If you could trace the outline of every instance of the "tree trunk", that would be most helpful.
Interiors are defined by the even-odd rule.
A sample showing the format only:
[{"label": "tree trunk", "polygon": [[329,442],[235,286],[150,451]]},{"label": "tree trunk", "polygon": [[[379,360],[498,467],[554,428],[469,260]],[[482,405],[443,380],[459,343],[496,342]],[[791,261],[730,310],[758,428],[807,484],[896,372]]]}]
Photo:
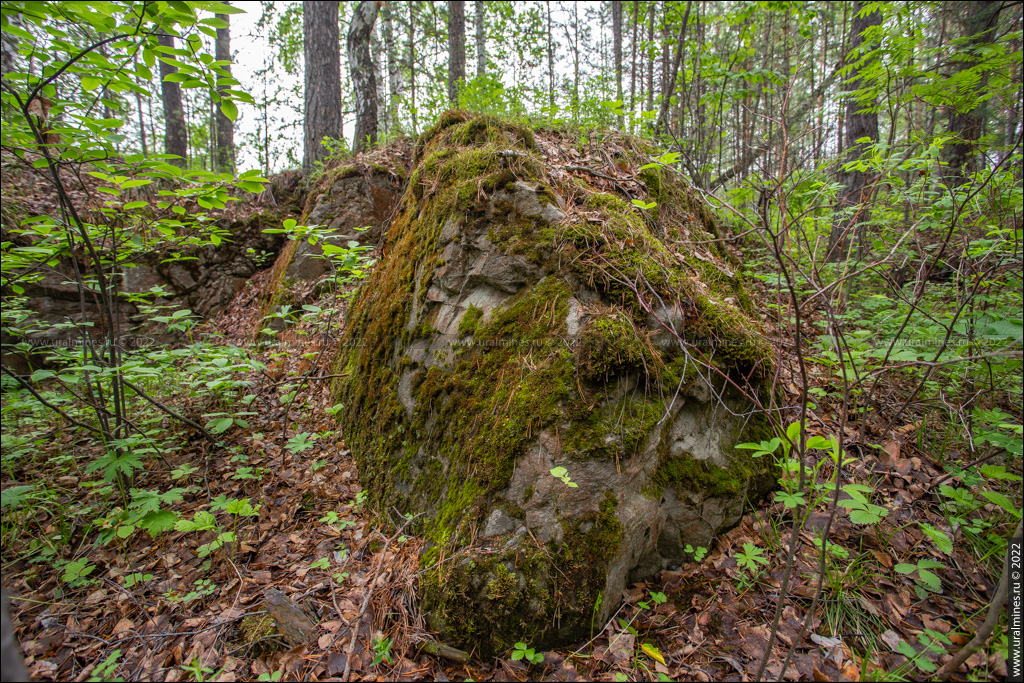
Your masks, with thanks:
[{"label": "tree trunk", "polygon": [[476,0],[474,4],[475,14],[476,54],[476,74],[478,77],[486,74],[486,38],[485,9],[483,0]]},{"label": "tree trunk", "polygon": [[[385,134],[389,133],[387,118],[386,79],[384,75],[384,48],[381,41],[379,24],[375,24],[371,31],[370,50],[376,88],[376,98],[378,109],[378,131],[383,130]],[[382,1],[380,5],[382,9],[387,3]]]},{"label": "tree trunk", "polygon": [[[635,118],[635,102],[636,90],[637,66],[638,20],[638,0],[633,0],[633,6],[631,52],[632,52],[630,82],[630,91],[629,108],[631,112],[631,116]],[[631,124],[630,128],[632,132],[634,118],[631,118]]]},{"label": "tree trunk", "polygon": [[325,138],[341,139],[342,111],[340,73],[339,4],[331,1],[305,2],[303,8],[304,61],[305,69],[304,152],[303,172],[307,175],[315,168],[315,163],[324,159],[328,154],[328,150],[322,143]]},{"label": "tree trunk", "polygon": [[[216,171],[222,173],[235,173],[235,154],[233,138],[234,131],[233,120],[226,116],[219,106],[216,113]],[[230,47],[230,27],[216,29],[217,36],[216,40],[215,53],[216,60],[232,62]],[[217,13],[216,18],[229,22],[229,15]],[[230,64],[221,67],[230,73]],[[224,90],[228,86],[220,86],[217,90]]]},{"label": "tree trunk", "polygon": [[[619,102],[619,106],[620,112],[625,106],[623,94],[622,77],[622,5],[621,0],[612,0],[611,6],[612,18],[613,44],[613,55],[616,86],[616,98]],[[618,114],[618,125],[620,129],[624,129],[625,125],[623,113]]]},{"label": "tree trunk", "polygon": [[[845,259],[850,247],[850,234],[857,225],[863,225],[866,218],[865,208],[850,214],[851,207],[863,205],[870,191],[867,172],[856,170],[840,170],[837,180],[842,186],[836,204],[837,215],[833,222],[827,258],[832,262]],[[877,108],[877,97],[866,103],[848,93],[846,105],[845,138],[845,162],[850,163],[859,159],[866,149],[878,141],[879,134]],[[852,23],[850,50],[846,59],[853,63],[846,91],[851,92],[864,87],[859,74],[871,63],[859,63],[867,52],[875,49],[875,45],[867,43],[863,33],[872,27],[881,25],[882,17],[878,8],[864,15],[863,10],[868,3],[858,0],[854,5],[854,17]],[[861,138],[869,138],[869,143],[857,143]],[[858,234],[862,232],[862,228],[856,228]],[[837,213],[844,210],[845,216]]]},{"label": "tree trunk", "polygon": [[[987,84],[987,72],[982,72],[974,82],[968,97],[958,106],[950,107],[948,131],[958,137],[957,141],[946,146],[943,155],[947,164],[944,175],[947,185],[954,187],[964,183],[967,177],[978,171],[977,143],[982,135],[987,113],[987,104],[979,99]],[[962,72],[975,67],[984,57],[980,52],[981,48],[994,42],[1001,3],[994,0],[967,1],[955,3],[961,27],[961,37],[966,39],[966,47],[957,64],[957,71]]]},{"label": "tree trunk", "polygon": [[548,72],[548,86],[549,104],[550,112],[549,116],[553,118],[555,115],[555,77],[554,62],[553,39],[553,27],[550,0],[546,0],[546,7],[547,31],[547,50]]},{"label": "tree trunk", "polygon": [[[185,168],[188,163],[188,152],[187,131],[179,83],[166,81],[167,76],[178,72],[177,68],[160,60],[161,91],[165,122],[165,153],[176,155],[181,158],[168,160],[172,164]],[[173,49],[175,45],[173,36],[168,35],[158,35],[159,45]]]},{"label": "tree trunk", "polygon": [[385,48],[387,60],[388,82],[388,107],[386,121],[387,131],[396,133],[399,129],[398,105],[399,93],[401,89],[401,69],[398,63],[394,32],[393,14],[394,10],[392,3],[385,3],[382,9],[382,17]]},{"label": "tree trunk", "polygon": [[410,74],[410,92],[411,114],[413,130],[414,135],[418,133],[418,127],[416,103],[416,72],[415,49],[415,14],[416,4],[413,2],[408,2],[409,11],[408,34],[408,66]]},{"label": "tree trunk", "polygon": [[663,84],[663,93],[656,128],[657,133],[668,131],[669,119],[669,110],[672,97],[674,93],[677,78],[682,62],[685,46],[685,38],[693,0],[688,0],[684,13],[674,57],[670,68],[667,61],[668,45],[665,46],[665,59],[664,63],[666,71]]},{"label": "tree trunk", "polygon": [[648,58],[647,64],[646,101],[646,111],[653,111],[653,89],[654,57],[654,4],[652,1],[648,7],[648,23],[647,46],[646,50]]},{"label": "tree trunk", "polygon": [[357,152],[367,150],[377,141],[377,87],[373,64],[369,49],[371,36],[381,3],[376,0],[364,0],[354,11],[347,38],[347,48],[355,101],[356,118],[353,150]]},{"label": "tree trunk", "polygon": [[448,87],[449,101],[452,107],[458,107],[458,100],[459,88],[465,80],[465,33],[464,0],[449,0],[448,5],[448,41],[449,53],[448,76]]}]

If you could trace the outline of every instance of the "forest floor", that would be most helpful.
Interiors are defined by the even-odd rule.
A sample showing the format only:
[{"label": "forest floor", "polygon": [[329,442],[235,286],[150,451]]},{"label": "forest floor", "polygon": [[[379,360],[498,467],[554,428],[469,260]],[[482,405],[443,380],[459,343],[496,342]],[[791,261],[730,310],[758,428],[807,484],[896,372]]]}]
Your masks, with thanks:
[{"label": "forest floor", "polygon": [[[177,509],[186,517],[218,500],[246,498],[261,505],[257,516],[239,520],[237,541],[223,552],[199,558],[200,535],[172,532],[151,539],[141,533],[104,547],[61,525],[82,523],[60,512],[80,499],[79,474],[69,474],[64,455],[95,447],[64,427],[51,430],[47,447],[21,472],[22,481],[44,481],[59,494],[35,520],[43,534],[76,537],[71,554],[86,552],[98,569],[73,590],[53,565],[32,552],[39,542],[27,534],[4,533],[3,584],[13,597],[13,618],[31,676],[38,680],[220,680],[399,680],[753,680],[768,642],[790,540],[790,511],[778,502],[750,511],[736,528],[718,539],[704,558],[629,589],[624,603],[607,625],[594,624],[593,639],[574,648],[543,653],[539,664],[505,658],[462,663],[430,655],[424,649],[433,638],[415,600],[421,542],[396,530],[394,511],[371,511],[364,505],[358,470],[331,413],[328,362],[315,363],[325,337],[311,324],[279,334],[275,346],[252,351],[267,369],[249,377],[250,427],[225,433],[226,448],[212,449],[196,432],[139,477],[138,487],[162,490],[191,485]],[[994,593],[996,560],[961,546],[946,554],[919,524],[950,530],[934,494],[947,473],[917,448],[917,432],[929,427],[917,420],[897,427],[878,451],[851,445],[842,483],[869,485],[874,503],[890,510],[878,524],[855,525],[841,509],[833,521],[820,604],[804,638],[797,640],[818,580],[821,554],[813,535],[828,524],[828,514],[815,510],[798,536],[797,562],[764,678],[794,680],[919,679],[968,641]],[[250,349],[259,320],[257,303],[269,271],[260,273],[226,312],[193,332]],[[1005,662],[995,649],[977,652],[967,662],[973,681],[1005,677]],[[809,432],[828,436],[840,430],[836,406],[823,401],[809,413]],[[941,591],[928,590],[896,566],[937,559]],[[269,589],[282,591],[274,615],[295,624],[300,634],[284,639],[270,628],[267,595]],[[308,374],[312,382],[285,418],[278,387]],[[795,365],[782,363],[782,386],[795,405],[800,392],[786,377]],[[811,383],[827,388],[826,371],[812,367]],[[751,545],[761,549],[764,561],[746,561]],[[794,350],[781,334],[775,341],[784,356]],[[783,676],[783,661],[793,647],[795,656]],[[195,472],[180,474],[186,463],[201,464]],[[319,435],[295,446],[297,434]],[[299,604],[306,613],[289,613],[288,604]]]}]

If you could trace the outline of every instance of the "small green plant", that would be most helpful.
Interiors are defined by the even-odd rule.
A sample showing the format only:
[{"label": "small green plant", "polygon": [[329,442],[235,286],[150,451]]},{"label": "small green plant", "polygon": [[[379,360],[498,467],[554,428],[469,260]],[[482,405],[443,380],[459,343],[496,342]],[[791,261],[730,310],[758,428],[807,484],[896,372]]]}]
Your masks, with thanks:
[{"label": "small green plant", "polygon": [[734,557],[738,566],[746,570],[751,578],[756,577],[762,568],[758,565],[766,565],[770,562],[764,556],[763,550],[748,542],[743,544],[743,551],[735,554]]},{"label": "small green plant", "polygon": [[193,681],[200,683],[204,683],[207,676],[216,677],[212,668],[203,666],[201,657],[194,658],[190,665],[182,667],[183,672],[188,673]]},{"label": "small green plant", "polygon": [[385,660],[389,665],[393,664],[391,652],[393,644],[393,639],[381,635],[373,641],[374,656],[370,666],[376,666]]},{"label": "small green plant", "polygon": [[543,655],[535,652],[534,648],[529,648],[525,642],[516,642],[510,657],[514,661],[525,660],[531,664],[540,664],[543,660]]},{"label": "small green plant", "polygon": [[919,652],[906,641],[900,640],[897,646],[897,650],[908,658],[909,663],[925,673],[931,673],[936,671],[938,667],[924,655],[931,651],[935,656],[946,654],[948,646],[953,644],[947,635],[932,629],[925,628],[924,632],[918,634],[918,640],[925,648]]},{"label": "small green plant", "polygon": [[290,438],[287,443],[287,448],[294,454],[298,454],[313,448],[317,436],[307,432],[302,432]]},{"label": "small green plant", "polygon": [[64,565],[61,581],[73,588],[83,586],[93,582],[95,580],[87,578],[96,569],[95,565],[89,563],[87,559],[81,559],[68,562]]},{"label": "small green plant", "polygon": [[101,663],[97,664],[88,680],[91,683],[111,681],[119,682],[124,680],[123,677],[116,676],[117,669],[120,667],[121,649],[116,649]]},{"label": "small green plant", "polygon": [[920,559],[916,564],[900,563],[895,566],[895,570],[900,574],[909,575],[915,574],[915,590],[920,600],[927,598],[929,592],[942,594],[941,578],[931,570],[946,567],[940,562],[928,559]]},{"label": "small green plant", "polygon": [[838,505],[849,510],[849,518],[852,523],[860,525],[877,524],[883,517],[887,516],[889,511],[884,507],[871,503],[867,495],[874,491],[871,487],[861,484],[849,484],[842,487],[842,491],[848,494],[850,498],[838,501]]},{"label": "small green plant", "polygon": [[311,569],[329,569],[330,565],[330,561],[328,557],[324,557],[315,561],[310,565]]},{"label": "small green plant", "polygon": [[574,482],[571,479],[566,468],[560,466],[550,470],[550,474],[556,478],[561,480],[568,488],[576,488],[579,486]]},{"label": "small green plant", "polygon": [[684,549],[685,553],[693,555],[693,560],[696,562],[701,562],[708,552],[708,549],[702,546],[698,546],[697,548],[693,548],[690,544],[687,544]]},{"label": "small green plant", "polygon": [[275,683],[281,680],[283,675],[283,670],[278,670],[271,673],[270,672],[266,672],[259,674],[257,680],[261,682],[273,682]]}]

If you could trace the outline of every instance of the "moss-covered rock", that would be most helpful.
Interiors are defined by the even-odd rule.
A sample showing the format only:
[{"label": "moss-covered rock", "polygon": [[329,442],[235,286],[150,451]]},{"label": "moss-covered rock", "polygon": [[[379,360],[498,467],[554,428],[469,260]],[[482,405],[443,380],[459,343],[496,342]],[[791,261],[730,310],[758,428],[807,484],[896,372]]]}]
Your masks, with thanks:
[{"label": "moss-covered rock", "polygon": [[533,132],[498,119],[450,111],[416,143],[417,164],[383,245],[381,261],[353,300],[334,372],[340,376],[333,388],[347,443],[358,459],[361,480],[379,508],[423,513],[416,530],[430,541],[423,556],[422,601],[436,629],[489,655],[522,640],[541,646],[582,636],[615,609],[630,573],[645,576],[685,557],[679,544],[707,545],[715,534],[737,522],[747,499],[761,494],[771,477],[760,463],[733,454],[751,408],[733,387],[757,384],[768,368],[768,346],[760,335],[734,264],[718,255],[711,216],[675,178],[658,175],[658,215],[647,215],[619,196],[596,190],[584,178],[555,175]]}]

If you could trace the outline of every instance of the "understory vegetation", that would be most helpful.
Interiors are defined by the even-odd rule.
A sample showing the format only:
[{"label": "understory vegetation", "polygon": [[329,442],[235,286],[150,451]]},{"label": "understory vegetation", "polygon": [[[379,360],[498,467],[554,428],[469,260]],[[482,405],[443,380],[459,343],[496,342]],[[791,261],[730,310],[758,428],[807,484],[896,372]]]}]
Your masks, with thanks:
[{"label": "understory vegetation", "polygon": [[[462,3],[346,3],[329,18],[334,30],[350,31],[337,134],[319,133],[300,172],[294,134],[272,119],[313,40],[300,3],[262,3],[258,31],[280,54],[243,85],[239,53],[220,47],[243,2],[4,3],[2,23],[2,321],[0,501],[3,586],[27,671],[35,680],[704,680],[1002,680],[1009,646],[1004,567],[1009,539],[1021,536],[1024,441],[1024,197],[1021,111],[1021,6],[996,3],[476,3],[469,33]],[[729,446],[731,467],[662,454],[645,496],[687,487],[750,498],[738,524],[707,547],[685,546],[685,561],[610,596],[597,572],[566,576],[559,569],[607,560],[623,535],[612,494],[559,544],[488,551],[495,580],[483,587],[448,554],[453,540],[476,541],[483,496],[506,487],[527,448],[556,417],[586,415],[585,428],[561,436],[572,461],[549,471],[559,491],[572,492],[590,458],[629,467],[689,381],[704,380],[757,413]],[[432,367],[416,384],[417,411],[392,398],[406,364],[391,339],[428,339],[434,320],[403,327],[429,296],[429,275],[414,268],[457,218],[483,221],[489,199],[521,182],[564,218],[555,224],[487,216],[483,239],[553,275],[524,288],[493,318],[472,305],[456,326],[458,339],[478,343],[445,372]],[[532,340],[566,337],[573,281],[584,282],[616,304],[595,307],[579,344],[526,353],[485,343],[511,336]],[[317,225],[309,216],[340,182],[353,184],[376,225]],[[508,647],[500,652],[473,642],[469,593],[499,597],[506,611],[485,617]],[[391,468],[396,451],[409,463],[424,452],[455,453],[461,470]],[[593,408],[623,376],[643,376],[648,395]],[[646,327],[654,299],[677,307],[680,324],[657,334]],[[378,84],[361,90],[360,53],[373,39]],[[435,516],[409,512],[424,494],[447,493]],[[574,646],[545,648],[561,621],[574,624]],[[552,627],[522,621],[528,601],[543,602]],[[523,589],[507,567],[518,562],[542,577]],[[466,73],[466,34],[479,49],[476,75]],[[434,607],[462,642],[439,640]],[[299,258],[317,262],[316,278],[301,275]],[[230,132],[245,125],[253,155]],[[362,140],[343,131],[354,113]]]}]

